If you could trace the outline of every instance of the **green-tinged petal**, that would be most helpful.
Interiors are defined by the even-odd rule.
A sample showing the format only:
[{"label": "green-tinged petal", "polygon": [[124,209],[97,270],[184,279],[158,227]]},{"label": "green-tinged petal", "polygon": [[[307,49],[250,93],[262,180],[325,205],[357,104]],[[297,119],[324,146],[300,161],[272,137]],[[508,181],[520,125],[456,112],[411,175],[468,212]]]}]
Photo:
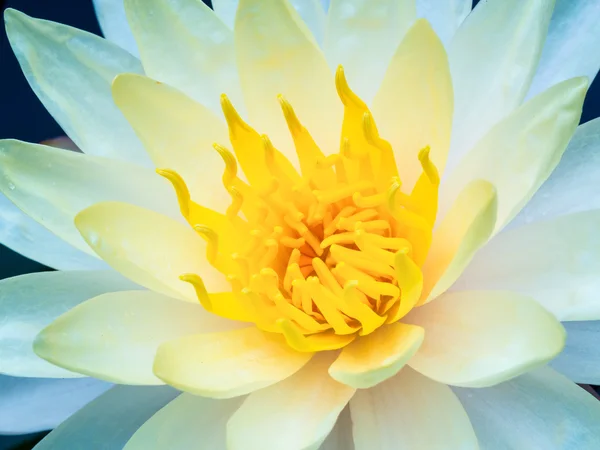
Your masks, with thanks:
[{"label": "green-tinged petal", "polygon": [[105,38],[115,43],[129,52],[133,55],[138,55],[138,49],[126,17],[123,0],[93,0],[97,18]]},{"label": "green-tinged petal", "polygon": [[350,410],[347,405],[342,411],[338,417],[334,427],[329,434],[324,442],[319,448],[319,450],[354,450],[355,448],[352,433],[352,422],[350,414]]},{"label": "green-tinged petal", "polygon": [[497,199],[496,191],[493,185],[485,181],[475,180],[465,187],[458,197],[448,213],[433,232],[431,249],[427,256],[423,267],[424,285],[421,299],[421,303],[433,300],[447,289],[456,281],[467,266],[475,254],[489,239],[496,223]]},{"label": "green-tinged petal", "polygon": [[326,356],[319,355],[294,375],[275,385],[251,394],[232,417],[227,426],[227,437],[228,449],[233,450],[256,448],[263,450],[317,450],[334,426],[338,417],[356,390],[331,379],[326,370],[332,359]]},{"label": "green-tinged petal", "polygon": [[221,331],[238,327],[239,323],[223,319],[204,310],[201,305],[184,302],[150,291],[126,291],[100,295],[77,306],[59,317],[37,335],[33,348],[37,355],[58,366],[103,380],[124,384],[156,385],[164,383],[153,375],[152,366],[156,350],[163,342],[194,333]]},{"label": "green-tinged petal", "polygon": [[556,0],[556,3],[540,61],[528,95],[532,96],[557,83],[576,76],[586,76],[593,81],[600,67],[600,55],[597,50],[600,43],[600,28],[598,24],[600,20],[600,8],[596,0]]},{"label": "green-tinged petal", "polygon": [[287,1],[275,0],[241,0],[237,11],[235,27],[235,49],[245,102],[248,110],[250,122],[259,132],[268,134],[277,148],[295,160],[294,147],[277,98],[280,93],[292,104],[300,120],[309,131],[326,154],[337,151],[339,147],[339,133],[342,116],[342,105],[336,94],[333,75],[314,38],[298,14]]},{"label": "green-tinged petal", "polygon": [[418,156],[420,150],[429,145],[431,159],[441,173],[444,169],[449,149],[453,110],[453,93],[447,56],[442,44],[427,21],[421,18],[411,28],[394,55],[381,86],[373,103],[373,114],[383,138],[390,141],[395,152],[402,183],[408,190],[412,187],[422,172]]},{"label": "green-tinged petal", "polygon": [[442,211],[466,184],[475,179],[484,179],[492,183],[498,191],[498,218],[495,231],[502,229],[523,207],[559,163],[560,159],[576,129],[581,115],[582,106],[588,85],[587,79],[575,78],[554,86],[526,103],[491,129],[479,143],[464,157],[442,185],[440,191],[440,207]]},{"label": "green-tinged petal", "polygon": [[451,41],[456,31],[471,11],[473,0],[449,0],[441,2],[438,0],[416,0],[417,16],[425,18],[429,21],[442,42],[447,46]]},{"label": "green-tinged petal", "polygon": [[179,392],[167,386],[116,386],[87,405],[65,421],[49,434],[36,446],[36,450],[77,449],[100,449],[105,450],[122,449],[126,443],[135,432],[141,426],[166,404],[177,396]]},{"label": "green-tinged petal", "polygon": [[145,72],[148,76],[169,84],[181,90],[216,113],[220,113],[220,95],[225,92],[235,104],[240,104],[242,98],[235,58],[233,33],[214,13],[206,4],[199,0],[124,0],[128,19],[138,44]]},{"label": "green-tinged petal", "polygon": [[238,0],[212,0],[212,4],[214,12],[218,16],[221,21],[231,29],[235,28],[234,27],[235,17],[238,4]]},{"label": "green-tinged petal", "polygon": [[405,450],[444,450],[451,449],[474,450],[478,449],[477,440],[466,412],[448,386],[438,383],[423,376],[406,367],[398,375],[371,389],[358,391],[350,402],[355,446],[356,450],[386,449]]},{"label": "green-tinged petal", "polygon": [[379,0],[374,2],[367,0],[333,0],[329,6],[324,50],[329,64],[335,70],[341,63],[344,67],[345,73],[352,88],[365,102],[370,103],[382,81],[388,65],[402,38],[416,16],[415,0]]},{"label": "green-tinged petal", "polygon": [[183,393],[160,410],[138,429],[122,450],[189,450],[200,446],[205,449],[222,450],[226,448],[226,424],[229,418],[242,403],[243,398],[225,399],[212,399]]},{"label": "green-tinged petal", "polygon": [[547,32],[555,0],[491,0],[480,2],[458,29],[449,47],[449,54],[455,98],[455,109],[450,166],[454,167],[456,162],[481,139],[493,125],[516,109],[525,97],[536,69]]},{"label": "green-tinged petal", "polygon": [[571,380],[577,383],[598,385],[600,382],[600,349],[598,345],[600,337],[600,321],[597,320],[593,321],[587,321],[565,322],[563,324],[567,332],[567,338],[564,350],[550,363],[552,367],[566,376]]},{"label": "green-tinged petal", "polygon": [[92,254],[89,247],[81,238],[73,222],[75,216],[83,209],[95,203],[103,201],[123,201],[150,208],[176,218],[180,218],[176,197],[168,182],[150,170],[132,164],[14,140],[1,140],[0,145],[0,191],[26,213],[58,236],[77,248]]},{"label": "green-tinged petal", "polygon": [[74,142],[86,153],[114,158],[145,165],[150,163],[141,144],[112,101],[109,84],[116,75],[123,72],[144,73],[137,59],[121,48],[95,35],[53,22],[31,18],[15,10],[9,9],[5,14],[7,32],[13,49],[32,88],[47,109]]},{"label": "green-tinged petal", "polygon": [[543,368],[521,376],[515,379],[491,388],[481,389],[453,389],[463,404],[473,424],[474,428],[483,448],[491,450],[528,449],[594,450],[600,447],[600,402],[590,394],[563,376],[548,368]]},{"label": "green-tinged petal", "polygon": [[112,271],[81,271],[65,272],[54,272],[30,274],[4,280],[0,282],[0,352],[0,373],[17,376],[54,378],[79,377],[79,375],[47,363],[34,354],[32,344],[36,335],[60,315],[88,299],[104,293],[137,288],[134,284]]},{"label": "green-tinged petal", "polygon": [[532,297],[560,320],[600,320],[600,303],[597,298],[600,287],[600,236],[598,232],[600,228],[600,209],[563,216],[547,221],[538,222],[502,232],[481,249],[452,289],[461,289],[510,290]]},{"label": "green-tinged petal", "polygon": [[370,335],[359,338],[342,349],[341,353],[329,369],[330,375],[338,381],[355,388],[365,389],[374,386],[396,374],[418,350],[424,338],[424,332],[423,328],[416,326],[397,322],[380,328]]},{"label": "green-tinged petal", "polygon": [[319,0],[289,0],[290,3],[298,13],[301,18],[306,24],[314,36],[317,42],[321,45],[323,44],[327,17],[325,12]]},{"label": "green-tinged petal", "polygon": [[407,316],[406,321],[425,328],[425,338],[417,354],[409,361],[409,365],[424,375],[437,381],[457,386],[474,387],[490,386],[510,379],[536,367],[544,365],[561,351],[565,342],[565,330],[554,316],[533,300],[516,293],[497,291],[463,291],[444,294],[434,302],[416,309]]},{"label": "green-tinged petal", "polygon": [[550,219],[557,216],[594,209],[600,209],[600,185],[597,181],[600,175],[597,171],[600,169],[600,118],[598,118],[579,126],[573,136],[558,165],[544,183],[516,217],[508,224],[507,228],[511,228],[521,224]]},{"label": "green-tinged petal", "polygon": [[174,170],[180,174],[186,182],[193,199],[204,206],[224,212],[231,202],[231,198],[224,188],[221,180],[225,166],[222,159],[212,146],[215,142],[228,147],[229,137],[224,120],[174,88],[139,75],[131,74],[124,74],[117,77],[113,84],[113,94],[115,102],[135,130],[156,166],[162,168]]},{"label": "green-tinged petal", "polygon": [[126,203],[107,202],[96,204],[79,213],[75,219],[75,224],[85,240],[101,258],[114,268],[132,280],[152,290],[171,296],[197,302],[195,290],[190,284],[179,279],[182,275],[190,273],[202,277],[209,292],[217,292],[229,290],[229,284],[223,275],[210,265],[206,257],[206,243],[192,228],[158,213]]},{"label": "green-tinged petal", "polygon": [[239,330],[216,333],[190,335],[164,343],[159,347],[154,364],[154,372],[156,376],[179,389],[211,398],[229,398],[246,394],[276,383],[290,376],[304,366],[312,358],[312,353],[301,353],[291,349],[280,335],[262,332],[253,326]]}]

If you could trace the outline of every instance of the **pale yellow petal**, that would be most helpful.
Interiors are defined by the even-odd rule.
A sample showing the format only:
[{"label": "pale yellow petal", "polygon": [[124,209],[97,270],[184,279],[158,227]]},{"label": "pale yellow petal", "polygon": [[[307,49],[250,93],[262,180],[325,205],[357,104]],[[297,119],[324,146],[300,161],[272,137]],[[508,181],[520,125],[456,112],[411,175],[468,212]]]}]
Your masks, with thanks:
[{"label": "pale yellow petal", "polygon": [[554,86],[526,103],[491,129],[479,143],[464,157],[442,185],[440,191],[440,210],[444,210],[461,189],[474,179],[485,179],[492,183],[498,191],[498,218],[495,233],[516,215],[550,174],[559,162],[561,157],[578,125],[588,84],[586,78],[574,78]]},{"label": "pale yellow petal", "polygon": [[294,147],[277,98],[281,93],[293,106],[299,118],[326,154],[336,152],[339,148],[339,133],[342,116],[342,105],[336,93],[333,75],[314,38],[298,14],[287,1],[273,0],[241,0],[238,7],[235,26],[235,45],[244,98],[248,109],[250,124],[260,132],[268,134],[277,148],[295,160]]},{"label": "pale yellow petal", "polygon": [[115,102],[137,133],[156,167],[174,170],[182,176],[188,186],[193,199],[204,206],[224,212],[231,202],[231,198],[224,188],[221,180],[225,166],[222,159],[212,146],[215,142],[228,147],[229,141],[228,132],[224,119],[188,97],[176,89],[143,76],[131,74],[124,74],[117,77],[113,84],[113,95]]},{"label": "pale yellow petal", "polygon": [[187,303],[150,291],[125,291],[100,295],[80,304],[59,317],[37,335],[33,347],[37,355],[58,366],[103,380],[124,384],[147,385],[164,384],[152,372],[153,359],[160,343],[193,333],[220,331],[237,328],[240,324],[208,313],[198,304]]},{"label": "pale yellow petal", "polygon": [[424,334],[423,328],[417,326],[396,322],[396,323],[382,327],[370,335],[359,338],[342,349],[341,353],[329,369],[330,375],[338,381],[355,388],[365,389],[372,387],[396,374],[417,351],[423,340]]},{"label": "pale yellow petal", "polygon": [[214,13],[206,4],[198,0],[124,0],[127,17],[137,42],[145,72],[148,76],[176,87],[214,112],[220,113],[220,94],[225,93],[238,105],[242,98],[235,58],[233,33]]},{"label": "pale yellow petal", "polygon": [[193,286],[179,279],[182,274],[192,273],[202,277],[208,290],[212,292],[226,291],[231,288],[223,275],[211,266],[206,259],[206,243],[192,228],[155,212],[125,203],[106,202],[96,204],[79,213],[75,219],[75,223],[82,236],[98,255],[114,268],[130,279],[152,290],[171,296],[198,302]]},{"label": "pale yellow petal", "polygon": [[430,378],[443,383],[467,387],[486,387],[508,380],[538,366],[542,366],[561,352],[565,342],[565,331],[557,319],[534,300],[516,293],[501,291],[460,291],[445,294],[435,301],[413,310],[406,318],[406,322],[418,325],[425,329],[425,338],[419,350],[408,363],[413,368]]},{"label": "pale yellow petal", "polygon": [[345,73],[352,88],[365,102],[370,103],[382,81],[388,65],[402,38],[416,16],[415,0],[333,0],[329,8],[324,49],[329,65],[335,70],[339,64],[344,65]]},{"label": "pale yellow petal", "polygon": [[180,218],[175,194],[167,182],[152,171],[132,164],[14,140],[2,140],[0,144],[0,190],[24,212],[70,244],[83,251],[93,254],[89,247],[82,239],[73,223],[74,218],[79,211],[95,203],[103,201],[123,201],[149,208],[175,218]]},{"label": "pale yellow petal", "polygon": [[287,345],[281,335],[262,332],[253,326],[239,330],[218,333],[198,334],[180,338],[163,344],[159,347],[154,364],[154,372],[156,376],[176,388],[199,395],[214,398],[229,398],[246,394],[277,383],[295,373],[311,359],[312,354],[296,352]]},{"label": "pale yellow petal", "polygon": [[465,187],[458,197],[450,210],[433,232],[431,248],[423,267],[424,284],[420,303],[428,302],[440,295],[456,281],[471,260],[478,249],[487,242],[494,228],[496,222],[497,200],[496,190],[493,185],[485,181],[475,180]]},{"label": "pale yellow petal", "polygon": [[468,417],[460,402],[448,386],[438,383],[419,374],[405,366],[398,375],[371,389],[358,391],[350,402],[355,450],[386,449],[405,450],[478,450],[477,439]]},{"label": "pale yellow petal", "polygon": [[311,31],[317,42],[322,46],[324,39],[327,16],[319,0],[289,0],[290,4],[294,7],[302,19]]},{"label": "pale yellow petal", "polygon": [[439,0],[416,0],[417,16],[425,18],[429,21],[445,46],[448,46],[459,27],[472,10],[472,6],[473,0],[449,0],[440,2]]},{"label": "pale yellow petal", "polygon": [[265,450],[317,450],[334,426],[339,415],[356,390],[331,379],[326,370],[332,359],[326,355],[318,355],[308,364],[294,375],[275,385],[251,394],[231,418],[227,426],[227,449],[234,450],[258,449]]},{"label": "pale yellow petal", "polygon": [[373,114],[382,137],[391,143],[396,156],[398,168],[403,185],[410,190],[422,172],[418,157],[419,151],[426,146],[430,146],[430,158],[440,172],[443,172],[449,148],[453,109],[453,93],[447,56],[442,43],[426,20],[420,18],[411,28],[394,55],[373,103]]}]

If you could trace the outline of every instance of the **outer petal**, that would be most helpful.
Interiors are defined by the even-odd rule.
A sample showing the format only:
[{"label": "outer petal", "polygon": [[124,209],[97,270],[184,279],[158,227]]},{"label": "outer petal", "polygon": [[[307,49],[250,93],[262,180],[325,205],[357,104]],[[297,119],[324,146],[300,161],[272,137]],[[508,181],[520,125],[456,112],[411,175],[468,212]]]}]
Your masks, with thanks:
[{"label": "outer petal", "polygon": [[575,76],[586,76],[592,81],[595,77],[600,67],[600,56],[597,50],[600,43],[600,29],[598,25],[600,18],[600,4],[595,0],[557,0],[538,68],[527,96],[532,96],[559,82]]},{"label": "outer petal", "polygon": [[447,57],[443,46],[426,20],[420,18],[409,31],[394,55],[379,91],[373,103],[373,113],[383,138],[390,141],[395,151],[402,183],[410,189],[422,172],[417,153],[426,146],[431,147],[430,157],[439,170],[443,171],[449,150],[453,108],[453,93]]},{"label": "outer petal", "polygon": [[581,114],[582,105],[588,85],[587,79],[575,78],[564,82],[551,88],[528,102],[495,126],[486,135],[463,159],[441,187],[440,207],[444,208],[468,182],[474,179],[485,179],[491,182],[499,192],[497,232],[518,213],[555,168],[577,127]]},{"label": "outer petal", "polygon": [[361,389],[370,388],[396,374],[418,350],[424,338],[424,330],[420,327],[397,322],[380,328],[370,335],[359,338],[342,349],[341,353],[329,369],[330,375],[338,381],[352,387]]},{"label": "outer petal", "polygon": [[32,349],[32,343],[37,333],[60,315],[87,299],[104,293],[137,288],[134,284],[112,271],[84,271],[66,272],[65,271],[29,274],[0,281],[0,363],[0,373],[17,376],[36,377],[53,377],[60,378],[81,376],[50,364],[36,356]]},{"label": "outer petal", "polygon": [[330,65],[333,69],[342,64],[353,90],[367,103],[371,102],[386,72],[387,67],[403,36],[416,16],[415,4],[414,0],[334,0],[329,7],[324,51]]},{"label": "outer petal", "polygon": [[596,385],[600,384],[600,350],[597,344],[600,337],[600,321],[584,321],[580,322],[565,322],[563,324],[567,332],[567,340],[564,350],[549,364],[555,369],[575,382],[579,383]]},{"label": "outer petal", "polygon": [[324,56],[319,49],[312,35],[298,14],[287,1],[275,0],[240,0],[235,25],[235,48],[244,97],[248,109],[250,122],[260,133],[267,133],[284,154],[295,157],[291,138],[276,96],[282,93],[293,106],[298,116],[326,154],[334,152],[339,148],[339,135],[342,113],[342,105],[336,94],[333,75],[330,71]]},{"label": "outer petal", "polygon": [[214,398],[229,398],[246,394],[276,383],[290,376],[304,366],[311,358],[313,354],[296,352],[286,345],[284,338],[277,334],[265,333],[253,327],[218,333],[207,333],[192,335],[166,342],[159,347],[154,365],[154,372],[156,376],[179,389],[203,396]]},{"label": "outer petal", "polygon": [[480,2],[459,28],[450,45],[449,54],[455,98],[455,109],[451,159],[449,167],[454,167],[456,162],[496,123],[514,110],[520,104],[528,90],[542,50],[555,0],[491,0]]},{"label": "outer petal", "polygon": [[531,296],[560,320],[593,320],[600,319],[600,303],[597,298],[600,287],[600,237],[598,231],[600,227],[600,209],[560,217],[549,221],[538,222],[501,233],[481,249],[453,288],[460,290],[464,289],[509,290]]},{"label": "outer petal", "polygon": [[215,13],[225,25],[227,25],[230,29],[234,28],[235,17],[238,4],[238,0],[212,0],[212,5]]},{"label": "outer petal", "polygon": [[426,18],[432,25],[436,33],[444,44],[446,46],[450,43],[456,31],[471,11],[473,0],[450,0],[442,2],[435,0],[416,0],[417,16]]},{"label": "outer petal", "polygon": [[36,354],[56,365],[73,371],[116,383],[149,385],[164,384],[152,373],[152,366],[157,348],[162,343],[191,333],[220,331],[235,328],[236,323],[208,313],[200,305],[183,302],[149,291],[126,291],[106,294],[90,299],[62,315],[37,335],[33,347]]},{"label": "outer petal", "polygon": [[142,76],[131,74],[117,76],[113,84],[113,94],[115,101],[142,141],[154,163],[157,167],[175,170],[183,177],[187,184],[193,199],[204,206],[224,212],[231,202],[231,198],[224,188],[221,180],[224,168],[223,161],[212,146],[215,142],[225,145],[230,141],[224,120],[216,116],[206,108],[175,89]]},{"label": "outer petal", "polygon": [[445,294],[436,301],[414,310],[407,316],[406,321],[425,328],[425,339],[419,350],[409,363],[412,368],[437,381],[458,386],[485,387],[510,379],[535,367],[543,365],[553,358],[562,350],[565,340],[565,331],[558,321],[535,301],[523,296],[509,292],[479,291],[464,291]]},{"label": "outer petal", "polygon": [[323,443],[335,424],[338,417],[356,390],[332,380],[326,372],[331,359],[320,355],[314,358],[311,362],[296,374],[275,385],[251,394],[232,417],[227,426],[227,448],[233,450],[255,448],[266,450],[315,450]]},{"label": "outer petal", "polygon": [[358,391],[349,403],[352,416],[354,438],[356,450],[386,449],[405,450],[421,449],[434,450],[457,449],[465,450],[478,448],[476,437],[467,415],[457,398],[447,386],[435,382],[413,371],[409,368],[403,368],[399,374],[371,389]]},{"label": "outer petal", "polygon": [[123,450],[187,450],[196,448],[200,445],[204,448],[214,450],[226,450],[226,424],[228,420],[242,402],[243,398],[220,400],[206,398],[183,393],[160,410],[138,429],[126,445]]},{"label": "outer petal", "polygon": [[424,284],[420,303],[431,301],[451,286],[457,279],[476,253],[488,240],[494,228],[496,222],[497,196],[494,186],[485,181],[477,180],[467,186],[460,194],[450,210],[433,233],[431,248],[423,265]]},{"label": "outer petal", "polygon": [[126,17],[123,0],[93,0],[94,5],[97,17],[104,35],[108,39],[128,51],[133,55],[137,55],[138,51],[137,46]]},{"label": "outer petal", "polygon": [[311,31],[319,45],[323,45],[326,25],[326,14],[319,0],[289,0],[290,4],[294,7],[302,19],[304,21]]},{"label": "outer petal", "polygon": [[13,140],[2,140],[0,144],[0,190],[23,211],[60,237],[77,248],[93,254],[79,235],[73,223],[75,215],[83,209],[97,202],[112,200],[120,200],[147,207],[178,218],[180,214],[178,210],[176,197],[168,182],[149,170],[131,164]]},{"label": "outer petal", "polygon": [[87,270],[108,268],[104,262],[75,248],[58,237],[24,213],[5,196],[0,193],[0,243],[14,251],[47,266],[60,270]]},{"label": "outer petal", "polygon": [[125,0],[127,15],[138,44],[145,72],[151,77],[170,84],[186,93],[195,100],[210,108],[214,112],[220,113],[220,95],[225,92],[235,103],[240,104],[242,96],[235,59],[233,33],[226,25],[222,23],[209,7],[200,0]]},{"label": "outer petal", "polygon": [[189,227],[155,212],[124,203],[105,202],[94,205],[81,212],[75,219],[75,224],[86,241],[106,262],[132,280],[152,290],[171,296],[188,299],[196,304],[197,298],[193,287],[179,278],[183,274],[192,273],[203,277],[207,289],[212,292],[226,290],[229,286],[224,276],[210,265],[205,258],[206,242]]},{"label": "outer petal", "polygon": [[166,386],[141,387],[137,386],[116,386],[83,408],[60,425],[46,437],[36,446],[36,450],[79,449],[121,449],[137,429],[157,411],[179,394],[176,390]]},{"label": "outer petal", "polygon": [[13,434],[26,434],[54,428],[87,403],[110,388],[110,384],[87,378],[70,380],[66,379],[20,378],[0,376],[0,435]]},{"label": "outer petal", "polygon": [[12,47],[33,90],[48,110],[73,141],[86,153],[134,162],[143,165],[149,165],[149,161],[139,141],[112,101],[109,84],[118,73],[127,72],[142,73],[142,68],[138,60],[117,46],[95,35],[56,23],[31,18],[15,10],[7,10],[5,16],[7,31]]},{"label": "outer petal", "polygon": [[352,433],[353,424],[351,419],[349,407],[347,405],[339,415],[335,425],[323,443],[319,448],[319,450],[355,450],[355,448]]},{"label": "outer petal", "polygon": [[454,389],[470,417],[483,448],[492,450],[519,449],[523,448],[577,450],[592,450],[600,447],[600,402],[584,390],[549,368],[542,368],[489,389]]},{"label": "outer petal", "polygon": [[559,163],[548,179],[540,188],[517,216],[510,223],[508,227],[512,227],[526,223],[549,219],[554,217],[571,213],[593,209],[600,209],[600,186],[597,182],[598,176],[596,171],[600,166],[600,117],[578,127]]}]

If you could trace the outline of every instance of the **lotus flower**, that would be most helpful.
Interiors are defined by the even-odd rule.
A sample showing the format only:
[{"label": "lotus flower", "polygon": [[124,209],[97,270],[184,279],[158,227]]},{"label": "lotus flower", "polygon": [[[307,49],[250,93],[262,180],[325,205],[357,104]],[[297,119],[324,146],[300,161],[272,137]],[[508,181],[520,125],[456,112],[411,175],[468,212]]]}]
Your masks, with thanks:
[{"label": "lotus flower", "polygon": [[0,372],[24,379],[13,385],[57,386],[46,377],[88,391],[72,395],[82,403],[108,387],[83,376],[117,384],[53,430],[38,448],[215,449],[583,449],[600,449],[600,403],[573,382],[594,383],[600,380],[599,334],[600,198],[597,181],[600,121],[579,125],[585,93],[600,64],[600,1],[488,0],[471,10],[470,1],[394,0],[334,0],[326,8],[314,0],[217,0],[214,12],[198,0],[96,1],[106,36],[117,43],[8,9],[5,19],[11,44],[32,88],[83,154],[11,140],[0,141],[0,190],[17,208],[4,208],[5,244],[61,271],[21,276],[1,282]]}]

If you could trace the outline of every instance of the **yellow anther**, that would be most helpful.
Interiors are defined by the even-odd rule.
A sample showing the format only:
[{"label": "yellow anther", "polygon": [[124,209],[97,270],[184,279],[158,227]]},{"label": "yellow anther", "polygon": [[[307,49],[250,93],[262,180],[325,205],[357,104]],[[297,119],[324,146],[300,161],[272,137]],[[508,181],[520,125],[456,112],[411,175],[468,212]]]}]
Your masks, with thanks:
[{"label": "yellow anther", "polygon": [[349,231],[353,231],[357,222],[368,221],[366,220],[372,219],[378,216],[379,214],[376,210],[372,209],[368,209],[359,212],[348,217],[339,219],[337,225],[337,229]]},{"label": "yellow anther", "polygon": [[[368,242],[369,238],[367,237],[367,233],[363,230],[356,230],[355,233],[355,241],[360,250],[371,257],[387,265],[392,266],[394,265],[395,257],[394,253],[385,250]],[[408,246],[405,247],[408,251],[411,247],[407,245]],[[380,236],[374,235],[378,237]]]},{"label": "yellow anther", "polygon": [[288,236],[284,236],[280,238],[280,243],[284,246],[290,248],[298,249],[305,245],[305,239],[300,237],[300,238],[295,239]]},{"label": "yellow anther", "polygon": [[277,97],[279,101],[286,121],[289,129],[290,133],[294,136],[304,131],[304,128],[300,122],[292,106],[280,93]]},{"label": "yellow anther", "polygon": [[306,280],[302,279],[297,279],[292,282],[292,287],[294,291],[298,291],[300,293],[301,301],[301,305],[304,312],[310,315],[313,315],[313,303],[312,298],[309,291]]},{"label": "yellow anther", "polygon": [[357,331],[357,329],[352,327],[347,324],[342,314],[335,305],[339,302],[343,300],[338,298],[322,285],[316,277],[309,277],[307,280],[307,284],[311,297],[329,324],[331,324],[334,330],[337,334],[344,335],[351,334]]},{"label": "yellow anther", "polygon": [[241,277],[248,283],[250,276],[250,267],[249,262],[247,257],[237,254],[239,253],[235,253],[231,255],[232,260],[237,263],[240,269]]},{"label": "yellow anther", "polygon": [[374,274],[378,276],[385,276],[393,280],[396,272],[387,264],[372,260],[364,252],[347,248],[339,245],[331,245],[330,250],[331,254],[336,262],[344,262],[352,266],[361,271]]},{"label": "yellow anther", "polygon": [[288,265],[284,278],[284,289],[288,292],[292,290],[292,286],[294,281],[299,280],[304,280],[304,277],[297,262],[292,264]]},{"label": "yellow anther", "polygon": [[324,249],[334,244],[354,244],[356,237],[355,232],[347,232],[331,235],[326,238],[322,240],[320,246]]},{"label": "yellow anther", "polygon": [[336,88],[339,96],[342,102],[346,106],[352,105],[361,108],[366,108],[365,104],[351,89],[348,84],[343,67],[342,65],[339,65],[336,72],[335,79]]},{"label": "yellow anther", "polygon": [[196,292],[197,297],[204,309],[208,311],[212,311],[212,306],[210,298],[203,281],[202,278],[195,274],[183,274],[179,278],[183,281],[191,284]]},{"label": "yellow anther", "polygon": [[234,186],[229,186],[228,191],[232,199],[232,204],[227,208],[226,215],[231,221],[236,218],[243,205],[243,197],[240,191]]},{"label": "yellow anther", "polygon": [[331,272],[328,266],[319,258],[314,258],[312,261],[312,265],[322,285],[329,289],[333,294],[337,296],[342,296],[343,292],[342,288],[336,279]]},{"label": "yellow anther", "polygon": [[279,278],[276,272],[271,268],[263,268],[260,272],[260,277],[262,281],[262,285],[264,289],[264,293],[272,299],[275,295],[279,294]]},{"label": "yellow anther", "polygon": [[215,231],[210,228],[200,224],[198,224],[193,227],[196,232],[201,235],[207,244],[207,259],[212,265],[216,264],[218,253],[218,235]]},{"label": "yellow anther", "polygon": [[360,192],[354,193],[352,198],[354,203],[357,207],[364,208],[371,208],[380,206],[386,203],[387,197],[386,193],[381,193],[370,196],[363,196]]},{"label": "yellow anther", "polygon": [[237,111],[233,106],[226,94],[221,94],[221,107],[229,128],[230,135],[235,135],[238,129],[243,129],[247,131],[251,131],[251,129],[242,119]]},{"label": "yellow anther", "polygon": [[168,169],[156,169],[156,173],[170,181],[173,187],[176,192],[181,213],[186,220],[189,216],[190,201],[191,201],[190,193],[186,184],[182,177],[176,172],[172,170]]},{"label": "yellow anther", "polygon": [[325,235],[328,236],[335,232],[337,228],[339,221],[342,219],[350,216],[356,212],[356,208],[352,206],[346,206],[335,216],[329,225],[324,231]]},{"label": "yellow anther", "polygon": [[379,220],[360,222],[357,221],[354,226],[354,230],[375,231],[379,230],[381,231],[390,230],[390,223],[386,220],[381,219]]},{"label": "yellow anther", "polygon": [[359,284],[357,280],[350,280],[344,285],[343,292],[343,296],[346,307],[346,313],[360,322],[362,326],[362,328],[358,335],[368,335],[384,324],[386,317],[382,317],[377,314],[366,304],[361,301],[361,294],[357,288]]},{"label": "yellow anther", "polygon": [[398,305],[393,306],[388,315],[387,323],[391,323],[402,318],[416,305],[420,298],[423,287],[423,275],[420,269],[412,260],[408,255],[408,251],[404,249],[397,252],[395,258],[395,268],[398,285],[401,290],[401,297]]},{"label": "yellow anther", "polygon": [[375,234],[367,233],[362,230],[360,230],[355,233],[361,233],[367,243],[371,245],[385,249],[394,250],[398,250],[408,248],[410,253],[411,245],[409,241],[403,238],[389,237],[380,236]]},{"label": "yellow anther", "polygon": [[347,345],[355,339],[357,335],[351,335],[341,336],[331,332],[326,332],[305,336],[303,335],[298,326],[286,318],[281,318],[277,320],[277,326],[286,339],[288,345],[294,349],[301,352],[311,352],[334,350],[342,348]]},{"label": "yellow anther", "polygon": [[[391,144],[380,137],[374,120],[370,112],[366,111],[363,115],[363,132],[366,142],[380,150],[381,154],[379,171],[376,174],[377,177],[381,177],[381,180],[386,180],[393,176],[397,176],[398,173],[395,156]],[[381,187],[385,186],[385,182],[380,185]]]},{"label": "yellow anther", "polygon": [[382,282],[378,282],[364,272],[353,267],[345,262],[341,262],[336,265],[332,272],[343,284],[351,280],[357,280],[359,284],[358,289],[369,297],[379,301],[381,296],[388,296],[396,298],[400,295],[399,289],[391,283]]},{"label": "yellow anther", "polygon": [[265,246],[267,250],[265,254],[261,259],[259,265],[261,267],[267,267],[271,265],[274,261],[277,255],[278,249],[278,244],[277,240],[273,239],[267,239],[265,242]]},{"label": "yellow anther", "polygon": [[313,191],[319,203],[332,204],[347,198],[352,197],[355,192],[359,192],[368,189],[372,189],[372,184],[367,180],[361,180],[355,183],[343,185],[333,189],[325,191]]},{"label": "yellow anther", "polygon": [[223,184],[227,187],[233,183],[237,176],[237,172],[238,168],[236,159],[232,152],[223,146],[217,143],[213,143],[213,147],[219,154],[223,160],[225,164],[225,169],[222,178]]},{"label": "yellow anther", "polygon": [[[235,293],[240,293],[244,286],[244,283],[236,276],[231,274],[226,277],[228,282],[230,283],[232,287],[232,291]],[[248,281],[247,279],[246,282]]]},{"label": "yellow anther", "polygon": [[423,170],[429,179],[431,183],[435,185],[439,185],[440,181],[439,173],[436,167],[430,159],[430,148],[431,147],[427,146],[419,151],[418,158],[421,164]]}]

